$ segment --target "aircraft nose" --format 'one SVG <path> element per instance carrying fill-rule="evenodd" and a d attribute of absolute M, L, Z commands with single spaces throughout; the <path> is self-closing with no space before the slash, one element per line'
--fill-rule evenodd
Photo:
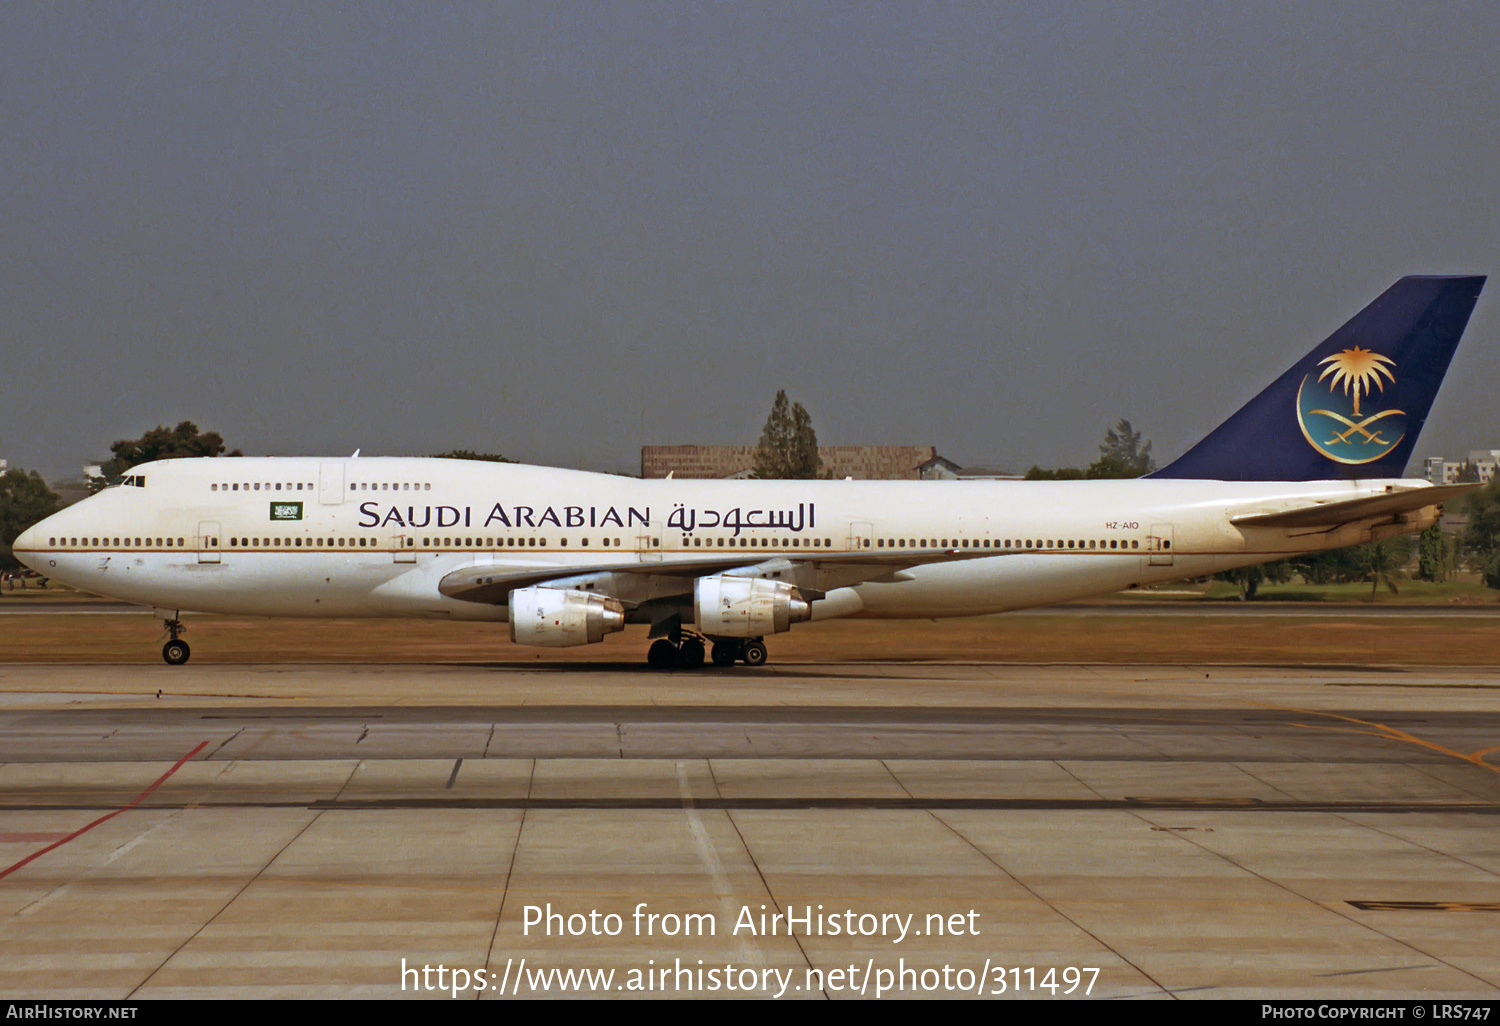
<path fill-rule="evenodd" d="M 33 563 L 41 563 L 42 531 L 45 520 L 22 532 L 12 544 L 13 553 L 18 560 L 31 569 L 40 571 Z"/>

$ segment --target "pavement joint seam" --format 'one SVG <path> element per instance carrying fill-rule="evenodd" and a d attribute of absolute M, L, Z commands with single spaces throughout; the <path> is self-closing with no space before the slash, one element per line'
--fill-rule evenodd
<path fill-rule="evenodd" d="M 1357 927 L 1364 929 L 1426 958 L 1431 959 L 1461 974 L 1493 988 L 1496 984 L 1437 955 L 1426 951 L 1410 942 L 1386 932 L 1335 907 L 1331 907 L 1308 895 L 1303 894 L 1289 884 L 1274 879 L 1201 842 L 1196 838 L 1182 833 L 1174 833 L 1169 835 L 1187 843 L 1268 884 L 1293 896 L 1310 905 L 1347 921 Z M 1134 816 L 1150 826 L 1150 820 L 1139 812 L 1130 812 Z"/>
<path fill-rule="evenodd" d="M 1056 915 L 1092 939 L 1103 948 L 1128 965 L 1161 991 L 1177 1001 L 1179 996 L 1164 985 L 1143 968 L 1097 934 L 1065 912 L 1002 865 L 993 857 L 956 827 L 935 812 L 929 810 L 929 815 L 977 853 L 1003 875 L 1044 905 Z"/>
<path fill-rule="evenodd" d="M 131 1000 L 144 987 L 189 944 L 211 925 L 260 878 L 269 867 L 321 818 L 324 810 L 317 810 L 299 830 L 280 848 L 214 913 L 177 946 L 167 957 L 128 992 L 124 1000 Z M 340 795 L 358 769 L 358 762 L 339 789 Z"/>
<path fill-rule="evenodd" d="M 510 882 L 514 873 L 527 817 L 527 808 L 522 808 L 520 821 L 517 828 L 515 841 L 502 885 L 502 892 L 489 946 L 486 953 L 485 966 L 488 975 L 493 975 L 493 963 L 495 946 L 503 916 L 503 912 L 508 895 Z M 534 780 L 537 759 L 531 759 L 531 773 L 528 779 L 527 796 L 529 800 Z M 479 1000 L 482 992 L 475 990 L 475 1000 Z"/>
<path fill-rule="evenodd" d="M 755 871 L 767 896 L 777 908 L 782 907 L 767 879 L 732 812 L 729 808 L 723 808 L 724 815 L 733 829 L 752 867 Z M 808 970 L 813 969 L 813 964 L 804 947 L 801 940 L 794 932 L 790 934 Z M 711 760 L 706 760 L 716 795 L 723 795 Z M 825 987 L 819 991 L 825 1000 L 831 1000 Z"/>

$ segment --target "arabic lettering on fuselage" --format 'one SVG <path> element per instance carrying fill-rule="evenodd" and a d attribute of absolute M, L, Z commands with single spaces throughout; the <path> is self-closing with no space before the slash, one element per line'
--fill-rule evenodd
<path fill-rule="evenodd" d="M 743 510 L 739 507 L 726 511 L 677 505 L 667 517 L 667 526 L 687 533 L 709 529 L 731 529 L 736 537 L 746 528 L 759 528 L 789 531 L 795 533 L 815 527 L 814 503 L 799 503 L 796 510 L 767 510 L 759 509 Z"/>
<path fill-rule="evenodd" d="M 606 507 L 573 505 L 536 507 L 524 505 L 507 506 L 496 502 L 487 512 L 481 507 L 444 505 L 431 506 L 385 506 L 373 501 L 360 504 L 360 527 L 396 526 L 414 528 L 480 527 L 487 528 L 492 526 L 537 528 L 547 526 L 562 528 L 605 527 L 650 527 L 650 508 L 624 507 L 624 512 L 615 506 Z"/>

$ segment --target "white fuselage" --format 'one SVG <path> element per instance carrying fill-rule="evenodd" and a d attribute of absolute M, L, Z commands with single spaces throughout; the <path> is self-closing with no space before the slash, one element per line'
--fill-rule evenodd
<path fill-rule="evenodd" d="M 812 604 L 813 618 L 966 616 L 1039 606 L 1371 540 L 1371 520 L 1318 531 L 1235 527 L 1229 518 L 1296 508 L 1317 500 L 1348 500 L 1417 485 L 1410 481 L 1259 483 L 1175 480 L 946 482 L 643 480 L 568 470 L 432 458 L 218 458 L 169 460 L 136 467 L 130 484 L 110 488 L 47 519 L 16 539 L 16 555 L 34 569 L 73 587 L 166 610 L 306 617 L 426 617 L 505 621 L 507 606 L 447 597 L 437 587 L 444 575 L 472 566 L 559 571 L 638 562 L 655 566 L 743 552 L 745 566 L 780 557 L 793 561 L 863 552 L 888 557 L 906 548 L 950 550 L 960 558 L 869 575 L 862 583 L 834 588 Z M 1401 529 L 1416 531 L 1432 521 L 1430 515 Z"/>

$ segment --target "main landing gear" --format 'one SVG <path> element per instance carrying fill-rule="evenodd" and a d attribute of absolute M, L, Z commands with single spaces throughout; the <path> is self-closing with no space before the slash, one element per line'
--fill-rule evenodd
<path fill-rule="evenodd" d="M 162 652 L 164 660 L 170 665 L 175 666 L 185 664 L 188 660 L 191 653 L 189 645 L 183 641 L 179 640 L 180 635 L 187 629 L 178 619 L 164 619 L 164 625 L 171 638 L 163 646 Z"/>
<path fill-rule="evenodd" d="M 762 666 L 768 660 L 768 650 L 760 638 L 744 639 L 726 638 L 710 639 L 679 629 L 671 636 L 658 639 L 648 648 L 647 664 L 654 669 L 698 669 L 704 665 L 707 645 L 711 643 L 711 650 L 707 653 L 716 667 L 728 667 L 742 661 L 749 666 Z"/>

